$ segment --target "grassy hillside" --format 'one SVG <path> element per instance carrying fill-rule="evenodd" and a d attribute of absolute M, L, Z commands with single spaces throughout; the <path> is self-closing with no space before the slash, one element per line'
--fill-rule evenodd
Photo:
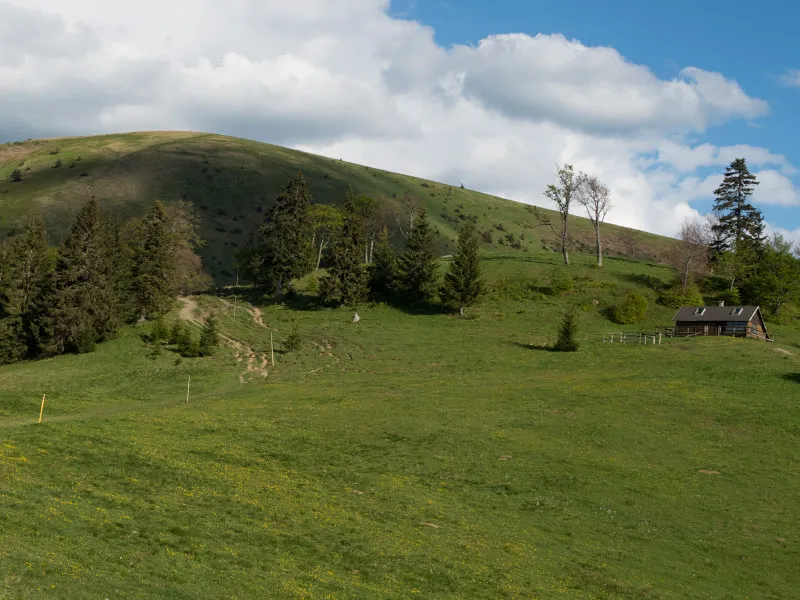
<path fill-rule="evenodd" d="M 722 338 L 668 341 L 662 347 L 603 345 L 600 333 L 620 329 L 605 318 L 606 310 L 630 288 L 653 296 L 644 283 L 671 278 L 668 268 L 623 259 L 609 260 L 605 270 L 593 269 L 589 256 L 576 256 L 574 293 L 560 298 L 541 294 L 557 256 L 496 252 L 483 259 L 493 291 L 468 320 L 435 313 L 413 314 L 383 305 L 363 306 L 357 326 L 348 310 L 311 310 L 301 297 L 294 306 L 256 303 L 260 313 L 231 296 L 198 298 L 199 310 L 182 309 L 195 319 L 213 308 L 238 349 L 224 348 L 213 358 L 178 361 L 171 351 L 151 361 L 135 327 L 94 353 L 0 368 L 0 598 L 442 598 L 659 598 L 792 598 L 799 587 L 798 450 L 800 439 L 800 333 L 786 327 L 772 327 L 781 344 Z M 552 341 L 565 303 L 580 305 L 580 352 L 564 355 L 531 348 Z M 671 311 L 652 305 L 647 323 L 625 329 L 647 330 L 669 321 Z M 296 352 L 284 352 L 284 342 L 296 324 L 303 342 Z M 265 362 L 272 334 L 279 350 L 275 368 Z M 48 393 L 44 425 L 34 426 L 43 392 Z M 188 406 L 184 398 L 189 374 L 194 394 Z"/>
<path fill-rule="evenodd" d="M 204 216 L 203 233 L 209 244 L 203 252 L 207 269 L 221 284 L 233 281 L 232 252 L 263 219 L 255 210 L 272 201 L 298 169 L 305 173 L 316 202 L 339 203 L 347 185 L 380 201 L 386 212 L 401 212 L 404 195 L 409 194 L 428 208 L 432 221 L 444 238 L 442 250 L 446 252 L 466 216 L 477 216 L 480 231 L 494 230 L 494 242 L 484 249 L 508 247 L 512 242 L 520 247 L 518 251 L 544 255 L 557 246 L 546 229 L 526 229 L 525 223 L 534 223 L 526 205 L 468 190 L 427 181 L 251 141 L 215 135 L 192 133 L 157 132 L 21 142 L 0 145 L 0 234 L 26 215 L 43 215 L 56 238 L 65 232 L 75 211 L 92 194 L 108 209 L 124 217 L 141 214 L 154 199 L 170 200 L 184 197 L 194 202 Z M 658 256 L 671 241 L 667 238 L 609 225 L 605 227 L 607 253 L 638 258 Z M 592 225 L 586 218 L 573 218 L 574 250 L 593 248 Z M 8 180 L 13 169 L 21 169 L 24 179 L 16 184 Z"/>

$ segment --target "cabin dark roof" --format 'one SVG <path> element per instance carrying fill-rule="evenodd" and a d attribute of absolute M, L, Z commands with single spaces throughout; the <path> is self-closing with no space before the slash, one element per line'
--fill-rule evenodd
<path fill-rule="evenodd" d="M 673 318 L 673 321 L 686 322 L 748 322 L 754 319 L 759 310 L 758 306 L 710 306 L 706 307 L 689 306 L 680 308 Z"/>

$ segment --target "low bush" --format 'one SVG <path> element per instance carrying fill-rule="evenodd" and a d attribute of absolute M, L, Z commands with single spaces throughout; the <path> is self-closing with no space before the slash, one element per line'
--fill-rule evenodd
<path fill-rule="evenodd" d="M 622 301 L 613 308 L 613 319 L 616 324 L 629 324 L 640 323 L 646 319 L 648 310 L 648 300 L 642 295 L 631 290 Z"/>
<path fill-rule="evenodd" d="M 564 267 L 556 267 L 551 271 L 550 278 L 550 289 L 552 295 L 562 295 L 572 291 L 574 288 L 574 281 Z"/>

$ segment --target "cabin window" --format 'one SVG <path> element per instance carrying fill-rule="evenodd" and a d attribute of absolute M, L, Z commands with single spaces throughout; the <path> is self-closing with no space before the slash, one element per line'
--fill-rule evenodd
<path fill-rule="evenodd" d="M 702 307 L 698 307 L 694 312 L 694 315 L 703 315 L 706 311 L 706 309 Z"/>
<path fill-rule="evenodd" d="M 743 308 L 741 307 L 737 307 L 732 310 L 731 315 L 738 316 L 742 314 L 743 312 Z"/>

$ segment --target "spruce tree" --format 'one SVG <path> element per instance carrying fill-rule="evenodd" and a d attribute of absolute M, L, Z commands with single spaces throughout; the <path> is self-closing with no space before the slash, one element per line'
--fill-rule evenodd
<path fill-rule="evenodd" d="M 45 289 L 53 268 L 53 254 L 47 243 L 45 227 L 41 220 L 32 220 L 14 232 L 0 248 L 0 364 L 13 362 L 34 356 L 37 350 L 36 336 L 40 315 L 40 305 L 39 300 Z"/>
<path fill-rule="evenodd" d="M 386 226 L 381 233 L 378 244 L 374 249 L 373 260 L 369 270 L 369 280 L 370 294 L 373 299 L 387 299 L 392 293 L 396 284 L 397 270 L 397 256 L 390 243 L 389 231 Z"/>
<path fill-rule="evenodd" d="M 200 356 L 211 356 L 214 352 L 219 343 L 217 320 L 215 313 L 211 312 L 207 318 L 199 339 L 199 352 Z"/>
<path fill-rule="evenodd" d="M 59 248 L 56 265 L 48 292 L 41 298 L 44 309 L 44 314 L 39 332 L 39 343 L 43 351 L 50 355 L 74 351 L 81 352 L 92 351 L 96 342 L 108 339 L 120 326 L 114 262 L 114 246 L 107 222 L 100 211 L 97 201 L 93 199 L 86 203 L 78 213 L 70 232 Z"/>
<path fill-rule="evenodd" d="M 442 297 L 445 302 L 459 309 L 461 315 L 465 314 L 463 308 L 474 305 L 484 290 L 478 253 L 479 244 L 474 224 L 469 221 L 462 229 L 459 235 L 456 253 L 448 271 L 445 275 L 442 290 Z"/>
<path fill-rule="evenodd" d="M 398 285 L 400 293 L 410 302 L 415 304 L 430 303 L 435 297 L 438 286 L 438 265 L 434 250 L 434 233 L 427 216 L 427 212 L 423 209 L 415 221 L 406 241 L 406 247 L 398 262 Z"/>
<path fill-rule="evenodd" d="M 366 234 L 363 219 L 357 209 L 352 189 L 347 189 L 341 226 L 334 232 L 331 248 L 330 266 L 328 268 L 328 275 L 320 282 L 320 297 L 326 304 L 354 306 L 365 299 L 368 293 L 368 280 L 363 258 L 366 244 Z"/>
<path fill-rule="evenodd" d="M 258 284 L 266 285 L 280 296 L 284 288 L 292 279 L 301 277 L 311 270 L 313 250 L 312 243 L 311 196 L 302 173 L 298 174 L 278 197 L 267 215 L 261 231 L 264 237 L 264 246 L 254 255 L 260 263 L 254 270 L 259 274 Z"/>
<path fill-rule="evenodd" d="M 715 191 L 715 199 L 713 208 L 716 219 L 712 229 L 714 239 L 711 250 L 715 261 L 728 263 L 731 271 L 731 287 L 739 280 L 747 275 L 757 263 L 763 249 L 765 241 L 764 232 L 765 226 L 762 213 L 748 201 L 759 183 L 754 175 L 750 173 L 744 158 L 736 158 L 726 170 L 722 184 Z"/>
<path fill-rule="evenodd" d="M 169 335 L 167 339 L 170 345 L 177 345 L 182 338 L 184 327 L 182 319 L 176 318 L 170 330 Z"/>
<path fill-rule="evenodd" d="M 564 312 L 562 318 L 559 328 L 558 339 L 554 347 L 555 351 L 566 352 L 576 352 L 578 349 L 578 343 L 576 339 L 577 331 L 577 313 L 574 306 L 568 306 Z"/>
<path fill-rule="evenodd" d="M 169 311 L 171 300 L 172 276 L 174 269 L 172 246 L 165 207 L 160 201 L 155 201 L 138 228 L 133 250 L 132 281 L 133 302 L 136 316 L 147 318 Z"/>

